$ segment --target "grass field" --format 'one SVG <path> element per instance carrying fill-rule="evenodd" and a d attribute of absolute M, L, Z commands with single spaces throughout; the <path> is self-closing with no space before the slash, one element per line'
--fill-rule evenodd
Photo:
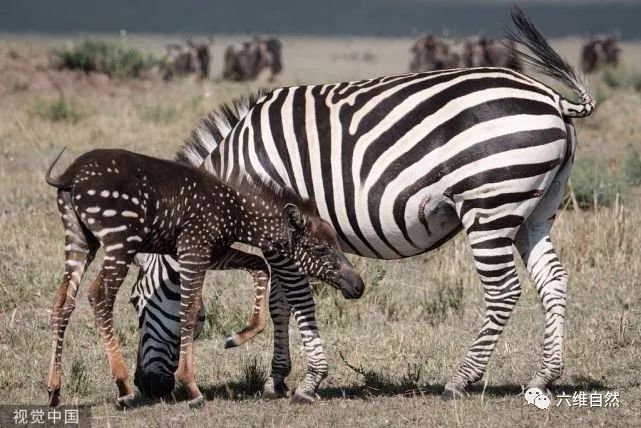
<path fill-rule="evenodd" d="M 322 400 L 311 406 L 290 406 L 287 400 L 267 401 L 253 395 L 246 374 L 254 367 L 268 369 L 272 338 L 269 330 L 239 349 L 223 350 L 224 335 L 241 325 L 250 309 L 251 278 L 239 273 L 209 273 L 204 292 L 209 315 L 205 338 L 195 343 L 197 381 L 209 399 L 202 410 L 189 410 L 185 402 L 151 404 L 143 402 L 131 412 L 116 411 L 113 404 L 116 394 L 88 304 L 85 287 L 80 287 L 79 302 L 67 332 L 64 356 L 63 403 L 92 404 L 95 426 L 451 426 L 541 426 L 639 426 L 641 417 L 641 193 L 633 187 L 610 207 L 578 211 L 566 208 L 559 213 L 552 237 L 570 277 L 566 326 L 565 373 L 554 391 L 617 391 L 620 395 L 620 408 L 595 409 L 561 406 L 545 411 L 526 404 L 520 390 L 538 368 L 544 318 L 530 279 L 520 270 L 524 293 L 490 362 L 486 376 L 468 400 L 444 403 L 439 396 L 474 338 L 483 314 L 482 290 L 473 269 L 465 240 L 461 235 L 436 252 L 403 261 L 383 262 L 353 258 L 369 286 L 362 300 L 347 302 L 336 291 L 317 285 L 318 321 L 330 363 L 330 374 L 318 390 Z M 32 37 L 0 40 L 0 362 L 0 403 L 47 404 L 45 382 L 50 350 L 49 306 L 63 270 L 63 231 L 55 206 L 55 192 L 43 182 L 45 168 L 62 146 L 70 147 L 62 162 L 94 147 L 118 147 L 170 158 L 202 114 L 223 102 L 261 86 L 261 82 L 246 85 L 218 82 L 223 48 L 231 39 L 219 38 L 214 46 L 214 78 L 203 83 L 188 78 L 167 84 L 156 77 L 139 80 L 111 80 L 104 76 L 52 70 L 48 56 L 49 48 L 66 44 L 68 40 Z M 410 39 L 333 39 L 285 38 L 284 43 L 285 71 L 275 85 L 290 85 L 361 78 L 405 71 L 409 60 Z M 577 122 L 579 145 L 576 158 L 601 158 L 606 170 L 618 174 L 631 145 L 641 152 L 641 93 L 623 83 L 625 73 L 641 70 L 641 44 L 623 44 L 625 63 L 607 85 L 601 75 L 590 76 L 600 104 L 594 116 Z M 132 269 L 116 303 L 116 325 L 133 375 L 137 338 L 137 320 L 127 298 L 137 269 Z M 304 374 L 304 359 L 295 325 L 291 325 L 293 369 L 288 385 L 294 386 Z M 166 38 L 141 37 L 128 41 L 134 46 L 160 54 Z M 554 45 L 574 62 L 578 59 L 578 39 L 557 40 Z M 353 52 L 374 54 L 372 62 L 353 60 Z M 95 265 L 85 278 L 96 275 Z"/>

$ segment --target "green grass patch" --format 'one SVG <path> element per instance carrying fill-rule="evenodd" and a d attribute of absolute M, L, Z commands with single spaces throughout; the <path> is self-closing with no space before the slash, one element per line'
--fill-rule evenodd
<path fill-rule="evenodd" d="M 570 182 L 570 191 L 574 193 L 574 197 L 579 208 L 592 208 L 600 206 L 609 206 L 613 204 L 618 197 L 623 198 L 627 192 L 627 187 L 624 181 L 608 170 L 608 166 L 602 160 L 593 158 L 582 158 L 576 160 L 572 170 Z"/>
<path fill-rule="evenodd" d="M 621 67 L 608 67 L 603 70 L 601 78 L 606 85 L 611 88 L 618 88 L 631 87 L 637 91 L 641 91 L 641 73 Z"/>
<path fill-rule="evenodd" d="M 121 43 L 98 40 L 85 40 L 71 48 L 62 48 L 54 49 L 52 53 L 57 60 L 60 68 L 88 72 L 98 72 L 106 74 L 112 77 L 140 77 L 146 71 L 155 66 L 159 62 L 151 55 L 145 54 L 135 49 L 127 47 Z"/>
<path fill-rule="evenodd" d="M 54 122 L 67 122 L 76 123 L 86 115 L 77 106 L 67 101 L 61 95 L 56 99 L 37 99 L 31 110 L 31 114 L 42 119 Z"/>
<path fill-rule="evenodd" d="M 178 109 L 174 106 L 150 105 L 137 105 L 135 108 L 141 120 L 156 124 L 171 124 L 175 122 L 179 114 Z"/>
<path fill-rule="evenodd" d="M 641 186 L 641 158 L 636 150 L 632 147 L 630 147 L 623 160 L 622 165 L 621 172 L 623 179 L 627 185 L 632 186 Z"/>

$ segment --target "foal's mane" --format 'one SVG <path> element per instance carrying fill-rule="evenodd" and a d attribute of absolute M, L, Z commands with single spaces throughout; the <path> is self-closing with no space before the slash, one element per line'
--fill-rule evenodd
<path fill-rule="evenodd" d="M 275 205 L 282 208 L 289 203 L 293 204 L 304 214 L 308 216 L 319 216 L 315 203 L 312 200 L 302 197 L 291 188 L 279 185 L 272 180 L 265 182 L 262 180 L 252 180 L 248 175 L 241 175 L 241 176 L 222 181 L 237 191 L 241 195 L 257 195 L 267 203 Z"/>

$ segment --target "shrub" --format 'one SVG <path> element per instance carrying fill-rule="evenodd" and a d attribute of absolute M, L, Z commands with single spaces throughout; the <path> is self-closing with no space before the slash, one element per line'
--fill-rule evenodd
<path fill-rule="evenodd" d="M 157 60 L 150 55 L 145 55 L 137 50 L 125 47 L 121 43 L 96 40 L 86 40 L 70 49 L 53 49 L 53 55 L 58 59 L 60 68 L 90 72 L 101 72 L 113 77 L 140 77 L 143 72 L 151 68 L 157 64 Z"/>
<path fill-rule="evenodd" d="M 599 160 L 591 158 L 584 158 L 575 160 L 571 175 L 571 191 L 572 189 L 577 203 L 580 208 L 588 208 L 598 206 L 609 206 L 616 200 L 617 196 L 621 197 L 625 195 L 626 187 L 624 182 L 608 171 L 607 165 L 603 162 Z"/>
<path fill-rule="evenodd" d="M 83 115 L 78 108 L 67 102 L 61 95 L 58 99 L 52 100 L 47 100 L 41 99 L 37 100 L 32 110 L 32 114 L 42 119 L 58 122 L 67 121 L 74 123 L 81 119 Z"/>
<path fill-rule="evenodd" d="M 623 160 L 621 174 L 622 172 L 623 180 L 630 186 L 641 186 L 641 158 L 636 150 L 631 146 L 628 152 Z"/>
<path fill-rule="evenodd" d="M 638 91 L 641 91 L 641 73 L 636 72 L 619 67 L 616 68 L 612 67 L 607 67 L 602 74 L 602 79 L 607 86 L 612 88 L 631 87 Z"/>

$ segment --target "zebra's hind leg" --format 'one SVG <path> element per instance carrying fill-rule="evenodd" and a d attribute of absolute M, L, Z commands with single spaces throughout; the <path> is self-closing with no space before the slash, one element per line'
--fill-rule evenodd
<path fill-rule="evenodd" d="M 71 315 L 75 307 L 75 299 L 82 276 L 93 259 L 99 246 L 98 242 L 82 227 L 72 207 L 71 194 L 67 191 L 59 191 L 58 196 L 58 206 L 65 228 L 65 269 L 62 280 L 53 301 L 51 318 L 52 336 L 52 352 L 47 381 L 47 386 L 50 406 L 57 406 L 60 401 L 61 375 L 61 363 L 64 335 Z"/>
<path fill-rule="evenodd" d="M 562 375 L 563 365 L 564 318 L 566 302 L 567 274 L 560 262 L 548 235 L 552 225 L 552 219 L 542 223 L 526 222 L 519 231 L 514 242 L 521 255 L 534 284 L 545 313 L 545 334 L 544 338 L 541 365 L 538 371 L 528 384 L 528 388 L 536 387 L 546 392 L 553 382 Z"/>
<path fill-rule="evenodd" d="M 459 398 L 467 395 L 466 388 L 471 384 L 481 379 L 484 374 L 488 362 L 504 328 L 521 294 L 521 288 L 516 270 L 512 246 L 512 240 L 509 236 L 486 233 L 483 229 L 492 225 L 476 223 L 466 229 L 470 239 L 474 261 L 478 274 L 483 285 L 486 309 L 484 319 L 478 335 L 454 377 L 446 385 L 442 398 L 449 399 Z"/>

